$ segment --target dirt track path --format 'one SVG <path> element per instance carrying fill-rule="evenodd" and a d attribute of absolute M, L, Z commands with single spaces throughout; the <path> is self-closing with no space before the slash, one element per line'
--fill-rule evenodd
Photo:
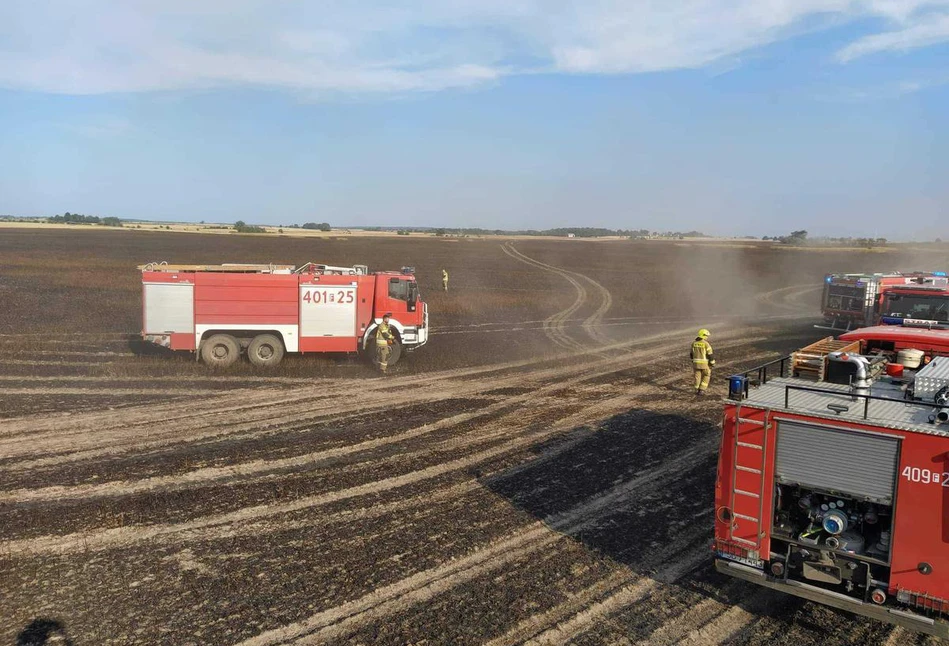
<path fill-rule="evenodd" d="M 590 300 L 589 292 L 583 283 L 588 284 L 598 294 L 599 302 L 594 312 L 583 320 L 582 328 L 593 341 L 602 344 L 607 343 L 611 340 L 600 329 L 605 315 L 612 305 L 612 296 L 606 288 L 586 275 L 547 264 L 530 257 L 516 249 L 513 242 L 502 244 L 502 250 L 510 256 L 522 262 L 560 276 L 569 282 L 576 291 L 576 297 L 573 303 L 565 309 L 556 313 L 544 321 L 544 331 L 553 342 L 567 349 L 583 349 L 584 345 L 566 332 L 566 322 Z"/>

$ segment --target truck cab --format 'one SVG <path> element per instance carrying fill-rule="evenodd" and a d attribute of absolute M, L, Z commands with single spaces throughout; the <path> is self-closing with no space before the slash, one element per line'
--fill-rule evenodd
<path fill-rule="evenodd" d="M 378 272 L 374 274 L 376 296 L 372 322 L 368 327 L 362 343 L 364 348 L 368 347 L 373 333 L 382 320 L 383 314 L 391 313 L 390 325 L 395 328 L 399 343 L 399 352 L 403 349 L 410 351 L 427 343 L 429 334 L 427 305 L 422 301 L 414 272 L 411 268 L 406 267 L 400 271 Z M 395 363 L 392 358 L 389 363 Z"/>
<path fill-rule="evenodd" d="M 880 323 L 900 325 L 908 321 L 912 324 L 918 324 L 929 323 L 931 327 L 944 327 L 949 328 L 949 288 L 935 285 L 919 286 L 893 288 L 884 293 L 880 311 Z"/>

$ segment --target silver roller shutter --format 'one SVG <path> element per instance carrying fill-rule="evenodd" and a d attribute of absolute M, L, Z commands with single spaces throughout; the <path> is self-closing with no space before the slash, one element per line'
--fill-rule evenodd
<path fill-rule="evenodd" d="M 892 505 L 898 463 L 899 439 L 885 436 L 786 421 L 778 423 L 777 438 L 776 475 L 779 482 L 812 486 Z"/>
<path fill-rule="evenodd" d="M 194 333 L 194 310 L 193 285 L 181 283 L 146 283 L 144 290 L 144 330 L 145 334 Z"/>

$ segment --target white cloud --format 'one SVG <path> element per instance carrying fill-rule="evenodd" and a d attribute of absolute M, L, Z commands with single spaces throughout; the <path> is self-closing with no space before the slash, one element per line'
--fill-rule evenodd
<path fill-rule="evenodd" d="M 871 18 L 879 31 L 861 38 L 837 53 L 840 62 L 878 51 L 919 47 L 949 40 L 949 0 L 458 0 L 368 1 L 347 3 L 312 0 L 57 0 L 6 0 L 0 4 L 0 86 L 46 92 L 85 94 L 237 86 L 275 87 L 321 93 L 397 93 L 474 86 L 506 76 L 531 72 L 630 73 L 702 67 L 824 25 Z"/>
<path fill-rule="evenodd" d="M 927 16 L 916 21 L 903 29 L 864 37 L 842 49 L 837 54 L 837 58 L 842 62 L 848 62 L 860 56 L 887 51 L 906 51 L 949 41 L 949 14 L 932 17 Z"/>

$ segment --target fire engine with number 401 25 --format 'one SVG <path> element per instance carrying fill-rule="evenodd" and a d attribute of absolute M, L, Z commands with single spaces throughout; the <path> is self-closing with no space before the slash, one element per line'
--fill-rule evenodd
<path fill-rule="evenodd" d="M 275 367 L 287 353 L 351 353 L 371 350 L 370 339 L 385 313 L 391 313 L 390 325 L 395 335 L 388 364 L 394 365 L 404 353 L 427 344 L 429 333 L 427 304 L 421 300 L 413 268 L 404 266 L 400 271 L 370 272 L 365 264 L 345 268 L 307 262 L 303 266 L 235 264 L 213 265 L 170 265 L 166 263 L 152 263 L 141 266 L 143 286 L 143 340 L 169 349 L 195 352 L 206 363 L 215 367 L 228 367 L 244 354 L 254 366 Z"/>

